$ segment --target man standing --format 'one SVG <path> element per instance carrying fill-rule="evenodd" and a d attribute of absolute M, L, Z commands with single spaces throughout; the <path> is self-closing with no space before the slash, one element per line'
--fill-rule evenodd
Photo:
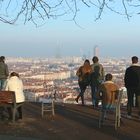
<path fill-rule="evenodd" d="M 127 95 L 128 99 L 127 108 L 127 117 L 130 118 L 131 118 L 132 108 L 134 106 L 137 106 L 138 104 L 139 110 L 139 114 L 138 114 L 140 118 L 140 65 L 138 65 L 138 57 L 136 56 L 134 56 L 130 59 L 132 59 L 132 65 L 127 68 L 125 72 L 124 83 L 125 81 L 125 86 L 127 89 Z M 136 98 L 135 97 L 136 101 L 135 99 L 135 105 L 134 104 L 134 94 Z"/>
<path fill-rule="evenodd" d="M 6 57 L 2 56 L 0 58 L 0 90 L 2 90 L 4 88 L 5 82 L 7 78 L 9 75 L 8 67 L 6 63 L 5 65 L 5 58 Z"/>
<path fill-rule="evenodd" d="M 92 94 L 91 92 L 92 96 L 92 101 L 93 107 L 98 107 L 98 99 L 96 98 L 96 94 L 98 90 L 100 85 L 102 82 L 103 80 L 104 82 L 104 69 L 102 65 L 102 64 L 99 63 L 99 60 L 97 56 L 94 56 L 92 60 L 93 62 L 93 64 L 91 66 L 92 70 L 91 79 L 91 90 Z"/>

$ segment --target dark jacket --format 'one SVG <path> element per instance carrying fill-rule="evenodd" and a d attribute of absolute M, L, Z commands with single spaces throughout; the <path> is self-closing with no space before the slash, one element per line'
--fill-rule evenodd
<path fill-rule="evenodd" d="M 140 89 L 140 66 L 136 64 L 134 64 L 132 65 L 126 69 L 124 80 L 126 89 L 127 88 L 135 88 Z"/>
<path fill-rule="evenodd" d="M 0 62 L 0 79 L 7 79 L 7 78 L 9 75 L 9 73 L 7 64 L 6 64 L 2 62 Z"/>

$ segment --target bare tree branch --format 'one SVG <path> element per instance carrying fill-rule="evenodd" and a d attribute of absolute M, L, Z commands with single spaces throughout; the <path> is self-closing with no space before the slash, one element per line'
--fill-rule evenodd
<path fill-rule="evenodd" d="M 77 25 L 76 17 L 80 14 L 80 9 L 84 7 L 85 6 L 91 10 L 92 9 L 93 10 L 93 14 L 96 15 L 95 21 L 100 19 L 103 15 L 104 11 L 108 10 L 111 12 L 118 14 L 122 16 L 126 16 L 128 20 L 133 16 L 140 13 L 139 6 L 140 8 L 140 0 L 0 0 L 0 21 L 5 23 L 12 24 L 19 21 L 20 20 L 22 20 L 25 25 L 28 21 L 31 21 L 34 25 L 42 24 L 41 21 L 45 22 L 51 18 L 56 19 L 57 17 L 64 16 L 70 17 Z M 14 7 L 14 12 L 13 10 Z"/>
<path fill-rule="evenodd" d="M 103 14 L 104 7 L 106 3 L 106 0 L 102 0 L 104 1 L 102 3 L 98 0 L 100 4 L 99 9 L 98 17 L 95 19 L 95 21 L 101 18 L 102 12 Z"/>
<path fill-rule="evenodd" d="M 122 2 L 125 12 L 126 15 L 128 20 L 129 20 L 129 16 L 130 17 L 127 10 L 125 2 L 125 0 L 122 0 Z"/>
<path fill-rule="evenodd" d="M 91 7 L 90 6 L 86 1 L 82 0 L 82 1 L 87 7 Z"/>

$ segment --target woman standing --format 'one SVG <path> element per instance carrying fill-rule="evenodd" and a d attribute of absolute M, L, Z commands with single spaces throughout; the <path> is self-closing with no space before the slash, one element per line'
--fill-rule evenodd
<path fill-rule="evenodd" d="M 76 99 L 75 99 L 78 104 L 78 100 L 81 96 L 82 105 L 84 105 L 84 93 L 87 87 L 90 83 L 90 75 L 92 71 L 90 64 L 90 62 L 87 58 L 84 62 L 84 63 L 78 70 L 76 74 L 78 77 L 78 83 L 80 88 L 80 92 Z"/>

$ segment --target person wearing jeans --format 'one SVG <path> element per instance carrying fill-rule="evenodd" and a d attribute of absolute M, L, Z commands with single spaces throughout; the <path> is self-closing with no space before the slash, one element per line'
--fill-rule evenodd
<path fill-rule="evenodd" d="M 80 92 L 75 100 L 78 104 L 79 97 L 80 98 L 81 96 L 82 105 L 84 105 L 84 93 L 87 87 L 90 83 L 90 75 L 92 71 L 90 64 L 90 62 L 87 58 L 84 62 L 85 63 L 81 66 L 80 67 L 77 71 L 76 74 L 78 77 L 78 83 L 80 88 Z"/>
<path fill-rule="evenodd" d="M 99 58 L 96 56 L 95 56 L 92 58 L 93 64 L 91 64 L 92 71 L 91 76 L 91 84 L 90 82 L 91 90 L 91 94 L 93 107 L 98 107 L 98 98 L 97 100 L 96 95 L 99 89 L 99 87 L 104 80 L 104 74 L 105 76 L 104 71 L 103 65 L 99 63 Z"/>
<path fill-rule="evenodd" d="M 127 108 L 127 117 L 129 118 L 133 117 L 131 116 L 132 114 L 132 107 L 138 107 L 139 111 L 138 115 L 139 115 L 140 118 L 140 65 L 138 63 L 138 58 L 137 56 L 133 56 L 131 59 L 132 61 L 132 65 L 127 68 L 125 72 L 124 80 L 125 86 L 127 89 L 127 95 L 128 99 Z M 134 102 L 134 94 L 136 98 L 135 99 L 135 105 Z"/>

